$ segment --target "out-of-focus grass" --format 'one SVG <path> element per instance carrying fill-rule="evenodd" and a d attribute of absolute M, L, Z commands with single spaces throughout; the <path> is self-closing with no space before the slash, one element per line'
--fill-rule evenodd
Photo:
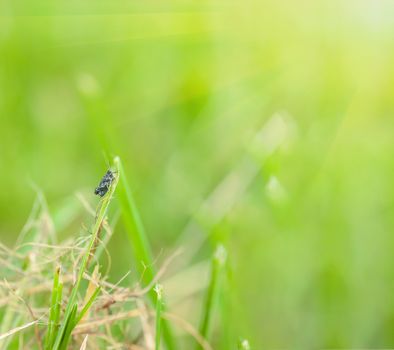
<path fill-rule="evenodd" d="M 157 283 L 153 291 L 155 291 L 157 295 L 156 306 L 156 312 L 155 317 L 156 317 L 155 338 L 155 350 L 159 350 L 160 349 L 161 337 L 161 325 L 162 321 L 161 316 L 162 312 L 163 300 L 162 296 L 163 290 L 162 286 L 158 284 Z"/>
<path fill-rule="evenodd" d="M 106 167 L 103 153 L 122 155 L 153 249 L 153 259 L 181 242 L 187 248 L 182 256 L 183 275 L 163 283 L 169 304 L 179 315 L 192 315 L 194 325 L 198 324 L 209 269 L 207 262 L 218 240 L 227 243 L 232 274 L 229 300 L 236 340 L 240 334 L 249 340 L 252 348 L 309 347 L 386 347 L 393 343 L 394 310 L 390 297 L 394 271 L 392 258 L 394 149 L 393 60 L 394 4 L 390 1 L 338 1 L 293 2 L 261 1 L 192 3 L 176 2 L 158 4 L 117 1 L 52 3 L 48 1 L 8 1 L 0 3 L 0 109 L 1 127 L 0 150 L 0 239 L 11 246 L 29 213 L 35 194 L 29 185 L 31 180 L 45 192 L 59 236 L 75 235 L 83 218 L 73 200 L 63 203 L 77 188 L 89 194 Z M 113 281 L 124 275 L 132 263 L 123 225 L 118 223 L 110 243 Z M 190 254 L 196 236 L 201 244 Z M 212 327 L 219 334 L 220 319 Z M 227 348 L 218 341 L 214 348 Z M 214 192 L 223 183 L 225 191 Z"/>
<path fill-rule="evenodd" d="M 39 193 L 41 199 L 39 207 L 32 212 L 18 239 L 21 244 L 12 249 L 0 244 L 0 255 L 7 258 L 0 257 L 4 263 L 4 279 L 1 284 L 0 303 L 1 319 L 0 348 L 5 349 L 13 349 L 30 348 L 34 343 L 36 348 L 47 350 L 63 350 L 81 344 L 81 348 L 98 348 L 111 346 L 153 349 L 160 350 L 161 328 L 166 349 L 177 349 L 176 341 L 169 329 L 168 319 L 178 326 L 205 350 L 213 349 L 207 340 L 208 324 L 215 310 L 213 300 L 217 299 L 220 268 L 223 264 L 224 248 L 219 249 L 213 260 L 213 271 L 206 305 L 204 309 L 203 327 L 200 333 L 187 321 L 169 311 L 165 315 L 165 323 L 162 318 L 164 300 L 162 294 L 162 286 L 157 283 L 166 271 L 170 263 L 179 253 L 175 253 L 163 263 L 157 273 L 151 272 L 150 277 L 145 283 L 144 270 L 138 274 L 141 282 L 134 287 L 119 287 L 120 283 L 127 278 L 131 270 L 114 285 L 106 281 L 110 276 L 100 274 L 100 264 L 90 273 L 93 260 L 97 263 L 99 258 L 99 245 L 104 251 L 111 235 L 107 217 L 108 208 L 120 178 L 125 176 L 119 157 L 114 157 L 111 181 L 106 184 L 106 191 L 99 194 L 101 198 L 95 213 L 83 195 L 78 196 L 85 208 L 95 219 L 88 237 L 74 237 L 68 242 L 62 242 L 57 245 L 50 245 L 47 228 L 50 217 L 43 195 Z M 152 269 L 154 262 L 146 253 L 150 248 L 137 208 L 134 203 L 127 181 L 123 180 L 123 187 L 120 191 L 127 202 L 127 206 L 121 204 L 124 216 L 129 222 L 131 243 L 138 243 L 134 249 L 137 262 L 139 257 L 146 268 Z M 149 307 L 150 293 L 156 293 L 156 313 Z M 56 264 L 49 304 L 47 296 L 51 285 L 50 266 Z M 88 282 L 83 302 L 79 297 L 81 286 Z M 134 317 L 139 317 L 141 322 L 131 329 L 131 325 Z M 93 334 L 90 346 L 87 341 L 88 334 Z M 130 330 L 138 336 L 130 340 Z M 68 292 L 63 295 L 64 282 Z M 29 231 L 33 232 L 32 241 L 27 240 L 31 235 Z M 69 272 L 63 277 L 61 269 Z M 108 172 L 100 183 L 100 190 Z M 154 314 L 155 318 L 154 323 L 149 316 Z M 75 251 L 79 251 L 78 257 L 73 256 Z M 107 230 L 107 236 L 101 233 Z M 34 321 L 27 322 L 30 317 Z M 135 309 L 134 304 L 140 307 Z M 103 296 L 99 297 L 101 291 Z"/>
<path fill-rule="evenodd" d="M 115 160 L 118 168 L 120 179 L 121 179 L 119 192 L 120 204 L 127 234 L 130 242 L 131 250 L 134 254 L 135 261 L 139 264 L 139 271 L 141 275 L 141 280 L 147 284 L 151 283 L 154 277 L 155 273 L 154 263 L 150 244 L 136 204 L 122 164 L 120 158 L 116 156 Z M 167 346 L 169 350 L 175 349 L 175 341 L 167 322 L 163 322 L 163 335 Z M 161 292 L 159 292 L 151 290 L 149 294 L 152 302 L 157 299 L 156 303 L 157 305 L 163 303 Z M 158 339 L 156 336 L 156 347 L 159 348 Z M 157 317 L 160 317 L 160 313 L 157 311 Z M 160 319 L 159 324 L 162 324 Z"/>
<path fill-rule="evenodd" d="M 225 249 L 221 244 L 216 249 L 215 253 L 212 259 L 211 273 L 210 280 L 207 291 L 205 299 L 205 304 L 203 309 L 201 322 L 200 325 L 200 334 L 206 339 L 210 338 L 211 325 L 214 314 L 216 310 L 216 306 L 220 290 L 220 284 L 223 276 L 223 272 L 224 268 L 227 258 L 227 253 Z M 201 349 L 198 346 L 197 349 Z"/>

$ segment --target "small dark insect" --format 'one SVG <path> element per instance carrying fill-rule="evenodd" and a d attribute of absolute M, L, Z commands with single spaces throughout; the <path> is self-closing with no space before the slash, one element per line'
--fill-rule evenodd
<path fill-rule="evenodd" d="M 102 197 L 106 194 L 110 187 L 112 183 L 115 178 L 114 173 L 109 169 L 105 174 L 101 180 L 99 184 L 95 190 L 94 193 L 99 196 Z"/>

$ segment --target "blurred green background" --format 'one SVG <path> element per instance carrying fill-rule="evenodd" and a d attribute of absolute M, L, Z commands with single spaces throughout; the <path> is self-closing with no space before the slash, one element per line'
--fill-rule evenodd
<path fill-rule="evenodd" d="M 51 212 L 68 222 L 58 234 L 71 234 L 90 219 L 80 205 L 78 217 L 74 215 L 75 192 L 80 190 L 93 205 L 97 202 L 92 193 L 113 155 L 121 155 L 156 256 L 184 247 L 183 268 L 167 281 L 166 293 L 174 310 L 197 326 L 209 259 L 217 242 L 223 242 L 228 251 L 230 288 L 223 296 L 213 338 L 214 349 L 230 349 L 228 343 L 240 336 L 248 338 L 253 348 L 373 348 L 394 347 L 394 117 L 394 2 L 390 1 L 160 1 L 0 1 L 0 240 L 11 246 L 27 218 L 36 194 L 31 183 L 35 183 L 46 195 Z M 116 280 L 133 265 L 122 225 L 117 226 L 110 249 L 114 259 L 110 278 Z"/>

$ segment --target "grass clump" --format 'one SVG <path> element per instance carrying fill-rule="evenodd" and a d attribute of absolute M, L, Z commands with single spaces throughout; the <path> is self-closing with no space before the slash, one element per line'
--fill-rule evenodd
<path fill-rule="evenodd" d="M 185 345 L 179 345 L 169 327 L 169 321 L 190 339 L 182 344 L 197 343 L 199 348 L 206 350 L 213 349 L 208 340 L 220 286 L 220 281 L 227 254 L 223 246 L 218 247 L 212 259 L 212 268 L 199 331 L 189 322 L 166 309 L 162 285 L 158 283 L 174 258 L 180 255 L 178 251 L 165 260 L 157 270 L 150 245 L 122 166 L 118 156 L 113 161 L 114 178 L 105 194 L 100 200 L 96 211 L 92 210 L 87 202 L 83 204 L 94 217 L 90 233 L 68 239 L 61 243 L 57 243 L 56 226 L 50 217 L 43 195 L 28 221 L 15 248 L 10 249 L 0 244 L 0 258 L 5 267 L 3 278 L 0 282 L 0 314 L 1 320 L 0 349 L 31 349 L 48 350 L 121 348 L 126 349 L 183 349 Z M 108 253 L 106 246 L 113 232 L 106 217 L 116 189 L 120 210 L 136 261 L 142 262 L 139 281 L 134 287 L 121 286 L 121 282 L 127 278 L 127 274 L 117 283 L 109 283 L 107 275 L 101 276 L 99 258 L 103 252 Z"/>

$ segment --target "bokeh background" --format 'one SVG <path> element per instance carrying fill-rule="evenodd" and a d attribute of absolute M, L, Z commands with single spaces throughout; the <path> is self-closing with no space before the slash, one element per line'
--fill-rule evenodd
<path fill-rule="evenodd" d="M 394 95 L 394 1 L 373 0 L 321 1 L 72 1 L 1 1 L 0 5 L 0 239 L 11 247 L 27 218 L 39 187 L 45 194 L 60 235 L 71 235 L 90 219 L 74 194 L 79 190 L 93 206 L 98 200 L 91 194 L 113 155 L 121 155 L 156 256 L 167 255 L 182 245 L 185 264 L 168 278 L 166 292 L 171 306 L 197 326 L 212 252 L 217 243 L 222 241 L 228 252 L 230 288 L 222 297 L 213 338 L 214 349 L 229 349 L 233 338 L 248 337 L 253 348 L 394 348 Z M 122 224 L 118 224 L 110 248 L 113 260 L 110 278 L 115 281 L 133 265 Z"/>

